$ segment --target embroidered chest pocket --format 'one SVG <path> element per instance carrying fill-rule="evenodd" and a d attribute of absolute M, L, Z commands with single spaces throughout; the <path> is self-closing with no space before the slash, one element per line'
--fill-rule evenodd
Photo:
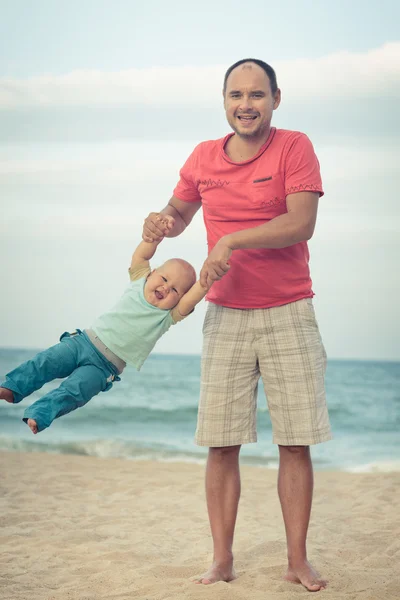
<path fill-rule="evenodd" d="M 271 174 L 266 174 L 265 177 L 260 176 L 253 179 L 251 186 L 251 194 L 254 205 L 262 210 L 275 215 L 285 213 L 286 211 L 286 197 L 284 183 L 280 173 L 278 172 Z"/>

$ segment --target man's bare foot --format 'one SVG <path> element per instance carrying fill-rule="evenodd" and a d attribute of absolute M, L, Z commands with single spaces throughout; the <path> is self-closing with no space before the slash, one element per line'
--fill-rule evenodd
<path fill-rule="evenodd" d="M 36 421 L 33 419 L 28 419 L 27 422 L 27 424 L 34 434 L 36 434 L 38 433 L 38 429 Z"/>
<path fill-rule="evenodd" d="M 284 577 L 285 580 L 293 583 L 301 584 L 309 591 L 313 592 L 325 589 L 327 587 L 328 581 L 321 579 L 319 574 L 306 559 L 301 563 L 289 566 L 285 576 Z"/>
<path fill-rule="evenodd" d="M 0 399 L 3 399 L 10 403 L 14 403 L 14 397 L 12 391 L 6 388 L 0 387 Z"/>
<path fill-rule="evenodd" d="M 198 584 L 210 585 L 220 581 L 228 582 L 232 581 L 236 579 L 236 575 L 235 571 L 233 567 L 233 558 L 225 563 L 220 564 L 214 561 L 209 570 L 200 577 L 196 578 L 195 583 Z"/>

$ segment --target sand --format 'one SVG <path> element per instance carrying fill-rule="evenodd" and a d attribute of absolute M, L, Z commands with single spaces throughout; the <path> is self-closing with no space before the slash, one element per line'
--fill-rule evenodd
<path fill-rule="evenodd" d="M 285 568 L 285 542 L 281 514 L 276 492 L 276 472 L 265 469 L 242 467 L 242 494 L 234 548 L 239 579 L 229 584 L 221 582 L 211 586 L 194 585 L 190 579 L 206 570 L 211 560 L 211 543 L 203 491 L 204 467 L 198 465 L 135 461 L 37 453 L 2 453 L 0 457 L 0 516 L 1 530 L 0 598 L 10 600 L 133 600 L 209 600 L 286 600 L 310 596 L 304 587 L 281 581 Z M 375 600 L 400 599 L 400 473 L 370 474 L 354 474 L 335 472 L 317 472 L 312 520 L 309 533 L 309 558 L 330 582 L 326 590 L 318 592 L 324 599 Z"/>

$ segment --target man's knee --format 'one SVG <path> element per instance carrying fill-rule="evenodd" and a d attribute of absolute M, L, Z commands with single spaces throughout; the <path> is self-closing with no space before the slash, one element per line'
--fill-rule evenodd
<path fill-rule="evenodd" d="M 209 450 L 209 454 L 213 456 L 213 458 L 217 458 L 223 460 L 226 458 L 238 455 L 240 451 L 241 446 L 239 444 L 238 446 L 216 447 L 210 447 Z"/>
<path fill-rule="evenodd" d="M 285 446 L 279 445 L 279 450 L 281 454 L 295 455 L 299 456 L 303 455 L 307 455 L 309 452 L 309 446 Z"/>

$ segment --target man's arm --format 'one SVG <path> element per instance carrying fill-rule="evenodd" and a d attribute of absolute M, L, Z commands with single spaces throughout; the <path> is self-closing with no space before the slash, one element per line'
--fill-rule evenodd
<path fill-rule="evenodd" d="M 276 249 L 287 247 L 311 238 L 315 227 L 318 205 L 319 194 L 312 192 L 300 192 L 286 196 L 287 213 L 278 216 L 264 224 L 256 227 L 235 232 L 221 238 L 210 253 L 203 266 L 200 276 L 201 285 L 218 280 L 227 272 L 228 261 L 233 251 L 239 249 L 267 248 Z"/>
<path fill-rule="evenodd" d="M 151 212 L 144 221 L 143 232 L 143 240 L 149 242 L 156 241 L 160 241 L 165 237 L 175 237 L 181 234 L 191 222 L 194 216 L 201 206 L 201 202 L 185 202 L 173 196 L 167 205 L 160 213 Z M 171 225 L 169 227 L 161 220 L 163 216 L 169 216 Z"/>
<path fill-rule="evenodd" d="M 300 192 L 286 196 L 287 213 L 281 215 L 260 226 L 254 228 L 236 232 L 225 237 L 227 245 L 233 250 L 241 248 L 284 248 L 300 242 L 308 240 L 312 237 L 315 226 L 318 206 L 319 194 L 312 192 Z"/>

